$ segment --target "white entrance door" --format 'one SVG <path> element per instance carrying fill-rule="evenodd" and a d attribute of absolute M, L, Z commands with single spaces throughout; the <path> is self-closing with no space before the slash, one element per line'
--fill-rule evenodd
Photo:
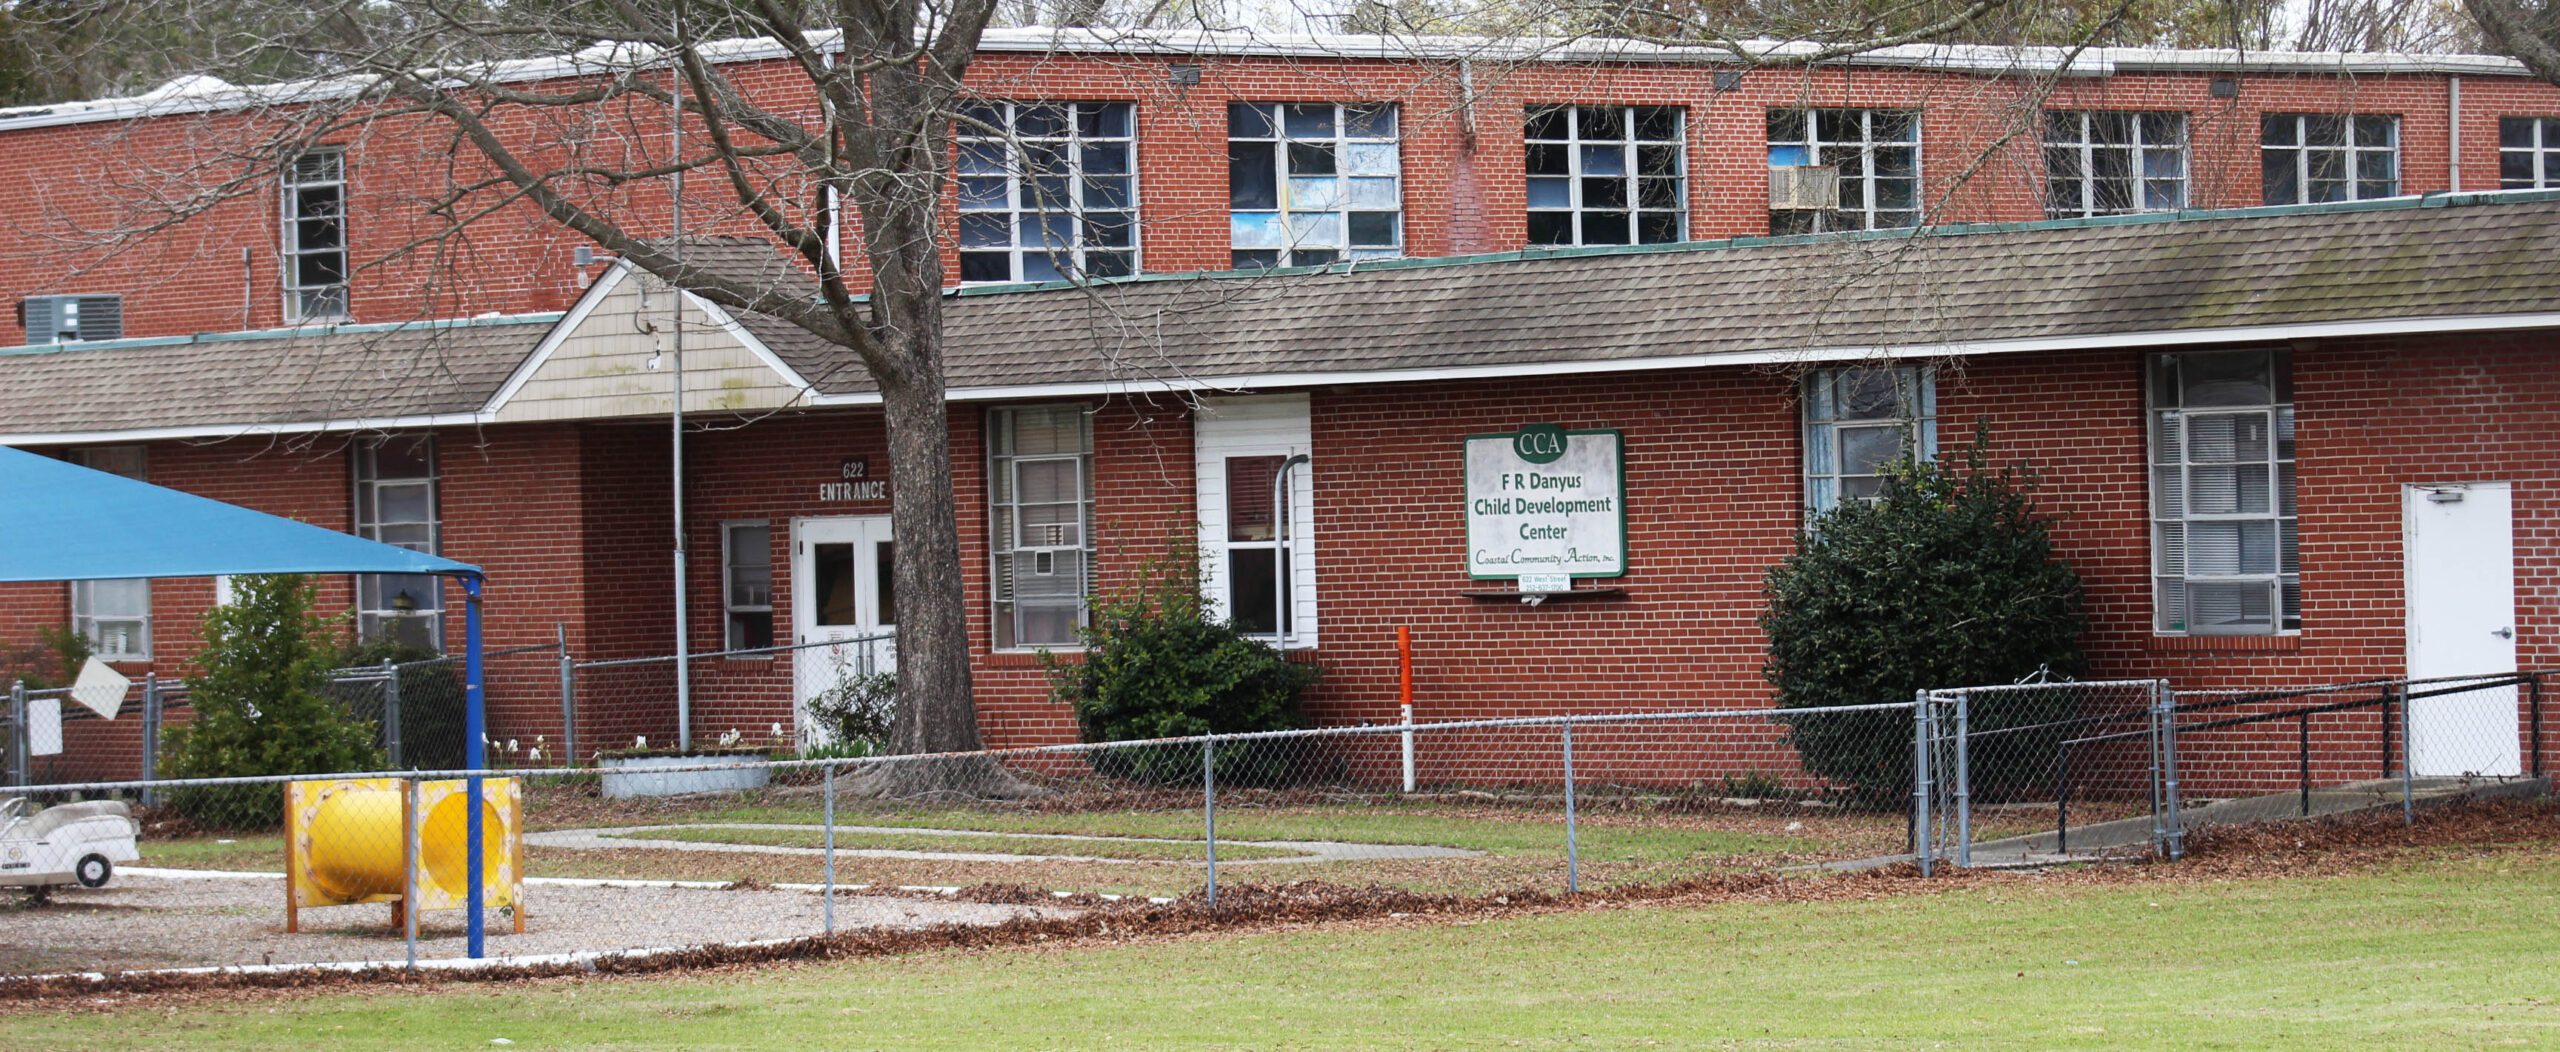
<path fill-rule="evenodd" d="M 2404 524 L 2408 676 L 2412 678 L 2509 674 L 2516 670 L 2511 492 L 2506 482 L 2406 487 Z M 2515 688 L 2508 686 L 2415 700 L 2408 712 L 2410 770 L 2419 776 L 2514 775 L 2520 773 L 2519 723 Z M 2430 687 L 2422 684 L 2412 688 L 2423 695 Z"/>
<path fill-rule="evenodd" d="M 888 516 L 795 519 L 792 569 L 794 643 L 815 645 L 794 652 L 794 679 L 801 741 L 821 745 L 829 735 L 809 719 L 808 701 L 840 689 L 853 676 L 894 672 L 896 662 L 895 639 L 894 543 Z"/>

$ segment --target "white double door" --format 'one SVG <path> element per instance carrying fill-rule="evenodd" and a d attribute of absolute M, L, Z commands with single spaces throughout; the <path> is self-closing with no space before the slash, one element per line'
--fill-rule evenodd
<path fill-rule="evenodd" d="M 794 652 L 795 708 L 803 741 L 814 741 L 807 703 L 835 689 L 853 675 L 895 672 L 896 660 L 895 544 L 888 515 L 797 519 L 793 521 L 792 576 L 794 643 L 811 645 Z"/>
<path fill-rule="evenodd" d="M 2414 680 L 2453 676 L 2500 676 L 2517 669 L 2511 488 L 2504 482 L 2408 486 L 2404 491 L 2404 524 L 2408 677 Z M 2408 710 L 2409 770 L 2419 776 L 2511 776 L 2521 773 L 2517 688 L 2507 685 L 2414 699 Z M 2460 683 L 2413 685 L 2415 693 L 2459 687 Z"/>

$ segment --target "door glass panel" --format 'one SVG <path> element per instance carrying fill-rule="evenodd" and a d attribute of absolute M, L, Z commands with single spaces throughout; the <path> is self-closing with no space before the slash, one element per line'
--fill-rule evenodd
<path fill-rule="evenodd" d="M 811 575 L 815 609 L 815 624 L 822 626 L 851 626 L 856 624 L 856 591 L 854 545 L 845 543 L 818 543 L 812 545 L 812 566 Z"/>
<path fill-rule="evenodd" d="M 893 541 L 883 541 L 874 545 L 873 572 L 875 576 L 876 605 L 874 624 L 884 628 L 897 624 L 895 581 L 895 546 Z"/>

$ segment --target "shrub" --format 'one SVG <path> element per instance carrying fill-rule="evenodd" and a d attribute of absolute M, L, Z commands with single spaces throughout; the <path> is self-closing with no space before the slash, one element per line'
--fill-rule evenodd
<path fill-rule="evenodd" d="M 1086 648 L 1080 662 L 1042 654 L 1055 699 L 1073 706 L 1086 742 L 1104 742 L 1291 729 L 1301 726 L 1298 696 L 1321 675 L 1315 666 L 1293 662 L 1268 643 L 1248 637 L 1229 622 L 1210 619 L 1203 605 L 1195 572 L 1142 567 L 1135 585 L 1096 604 L 1092 626 L 1079 634 Z M 1148 784 L 1194 784 L 1201 780 L 1201 751 L 1194 745 L 1105 751 L 1095 755 L 1095 767 L 1106 774 Z M 1216 749 L 1217 777 L 1222 784 L 1267 785 L 1284 780 L 1291 769 L 1287 758 L 1266 744 L 1232 743 Z M 1192 561 L 1178 554 L 1171 565 L 1187 568 Z"/>
<path fill-rule="evenodd" d="M 32 644 L 0 647 L 0 690 L 14 682 L 23 682 L 28 690 L 44 690 L 70 686 L 93 652 L 87 636 L 67 626 L 46 626 L 38 629 L 38 641 Z"/>
<path fill-rule="evenodd" d="M 1795 551 L 1766 576 L 1768 605 L 1760 620 L 1770 644 L 1764 674 L 1784 707 L 1843 706 L 1910 700 L 1921 689 L 2013 683 L 2043 671 L 2068 678 L 2083 671 L 2081 587 L 2075 571 L 2054 557 L 2046 521 L 2034 514 L 2034 476 L 2021 466 L 1990 470 L 1987 437 L 1979 432 L 1958 464 L 1905 463 L 1889 472 L 1874 503 L 1846 502 L 1797 533 Z M 1810 771 L 1876 805 L 1886 805 L 1911 793 L 1913 730 L 1908 712 L 1806 717 L 1793 721 L 1788 735 Z M 2012 734 L 2000 750 L 1977 751 L 1972 768 L 1977 794 L 2007 792 L 2051 760 L 2053 732 Z M 2042 724 L 2068 713 L 2065 691 L 2009 697 L 1971 712 L 1974 733 Z"/>
<path fill-rule="evenodd" d="M 312 611 L 313 593 L 308 581 L 297 575 L 236 577 L 232 601 L 205 615 L 198 673 L 186 679 L 194 718 L 168 729 L 164 772 L 178 778 L 311 774 L 376 769 L 383 761 L 374 744 L 376 727 L 350 716 L 325 688 L 337 655 L 332 624 Z M 272 784 L 172 792 L 170 803 L 200 827 L 224 829 L 268 828 L 280 823 L 281 790 Z"/>
<path fill-rule="evenodd" d="M 332 661 L 338 669 L 376 668 L 389 659 L 397 668 L 402 751 L 399 767 L 414 770 L 454 770 L 466 767 L 467 682 L 460 660 L 437 661 L 439 653 L 395 638 L 345 646 Z M 330 692 L 353 717 L 380 727 L 386 715 L 385 685 L 369 679 L 331 683 Z M 387 747 L 388 737 L 377 736 L 376 742 Z"/>
<path fill-rule="evenodd" d="M 864 672 L 853 669 L 850 659 L 841 653 L 830 653 L 829 660 L 833 663 L 834 684 L 809 698 L 803 707 L 824 734 L 825 740 L 812 748 L 824 747 L 825 757 L 804 751 L 804 758 L 833 758 L 868 756 L 878 753 L 887 740 L 897 708 L 897 675 L 893 672 Z"/>

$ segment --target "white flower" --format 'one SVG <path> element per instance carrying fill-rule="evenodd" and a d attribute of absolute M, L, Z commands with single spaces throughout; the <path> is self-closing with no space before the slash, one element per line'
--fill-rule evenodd
<path fill-rule="evenodd" d="M 778 722 L 771 724 L 770 736 L 776 739 L 781 739 L 784 735 L 783 726 Z"/>
<path fill-rule="evenodd" d="M 645 735 L 636 735 L 633 747 L 635 749 L 644 749 L 648 748 L 648 743 Z"/>
<path fill-rule="evenodd" d="M 507 752 L 517 752 L 521 750 L 517 739 L 509 739 L 506 745 Z"/>
<path fill-rule="evenodd" d="M 538 762 L 542 760 L 543 756 L 543 751 L 538 744 L 536 747 L 528 751 L 527 758 L 529 761 Z"/>

